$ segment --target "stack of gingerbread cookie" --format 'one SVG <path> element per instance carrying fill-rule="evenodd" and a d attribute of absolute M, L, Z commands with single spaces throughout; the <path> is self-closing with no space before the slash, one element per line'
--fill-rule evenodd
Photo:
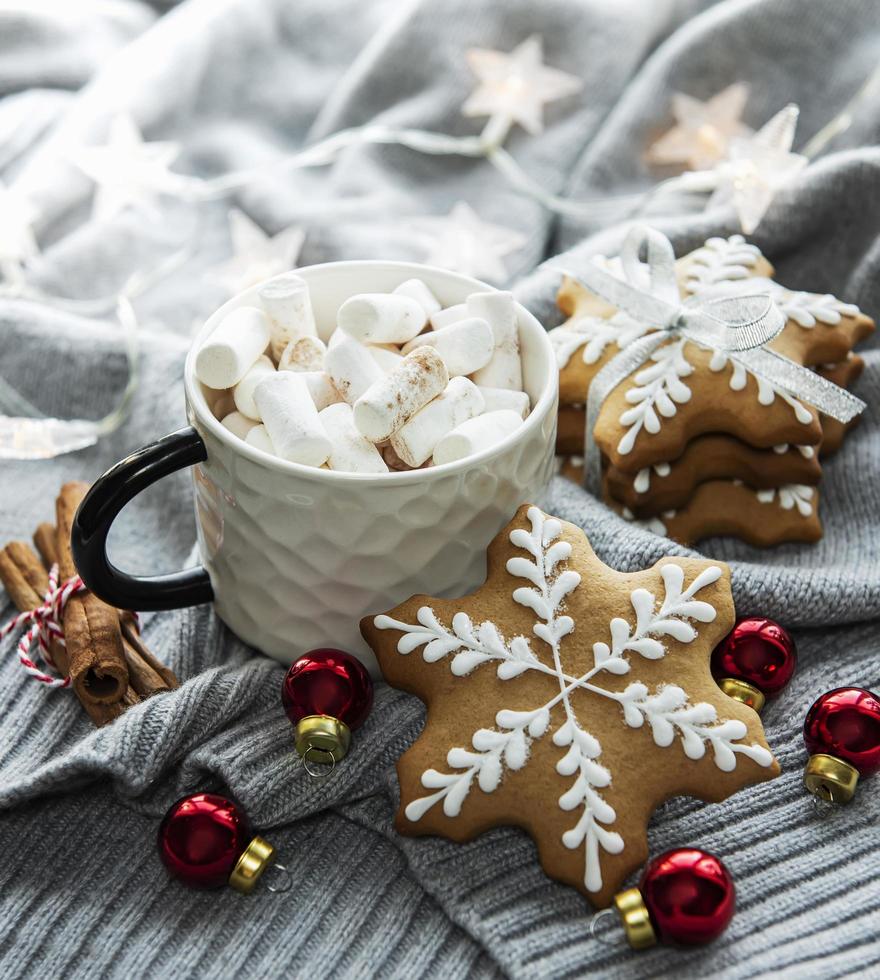
<path fill-rule="evenodd" d="M 821 475 L 820 458 L 838 450 L 849 426 L 821 413 L 721 354 L 674 335 L 610 393 L 601 406 L 592 436 L 602 456 L 604 500 L 625 517 L 684 544 L 712 535 L 734 535 L 761 547 L 789 541 L 813 542 L 822 536 L 817 489 Z M 855 383 L 865 365 L 852 348 L 874 330 L 874 322 L 855 307 L 832 296 L 791 290 L 773 280 L 774 270 L 756 246 L 737 236 L 710 239 L 700 248 L 676 262 L 676 276 L 682 296 L 715 297 L 747 292 L 768 293 L 786 317 L 785 327 L 767 346 L 847 389 Z M 581 483 L 585 448 L 585 405 L 590 385 L 600 368 L 633 342 L 656 328 L 606 304 L 578 281 L 565 278 L 557 302 L 569 320 L 551 332 L 560 371 L 560 405 L 557 447 L 562 473 Z M 620 268 L 616 260 L 598 259 L 613 274 Z"/>

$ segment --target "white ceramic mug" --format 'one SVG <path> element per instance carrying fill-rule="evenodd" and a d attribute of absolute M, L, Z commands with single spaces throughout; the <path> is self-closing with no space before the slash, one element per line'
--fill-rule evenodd
<path fill-rule="evenodd" d="M 494 448 L 456 462 L 413 471 L 376 474 L 344 473 L 304 466 L 267 455 L 234 436 L 212 415 L 212 401 L 220 394 L 204 387 L 194 375 L 195 353 L 223 318 L 240 305 L 257 305 L 257 287 L 252 287 L 221 306 L 196 337 L 184 367 L 187 413 L 191 426 L 141 449 L 116 465 L 97 481 L 80 507 L 73 531 L 74 558 L 87 587 L 119 608 L 155 610 L 213 601 L 218 615 L 239 637 L 270 656 L 288 663 L 307 650 L 325 646 L 344 648 L 360 656 L 375 674 L 376 664 L 360 636 L 359 621 L 365 615 L 390 608 L 416 593 L 444 596 L 466 593 L 485 579 L 485 548 L 523 502 L 534 500 L 548 482 L 553 466 L 558 394 L 556 360 L 544 329 L 523 306 L 517 308 L 525 387 L 534 407 L 522 426 Z M 159 478 L 193 464 L 200 553 L 204 567 L 155 578 L 136 578 L 115 568 L 106 557 L 106 539 L 113 520 L 127 501 Z M 436 268 L 403 262 L 354 261 L 323 264 L 296 270 L 308 283 L 316 319 L 325 340 L 333 329 L 340 304 L 356 293 L 390 291 L 408 278 L 421 277 L 445 307 L 463 302 L 470 293 L 492 288 L 476 280 Z"/>

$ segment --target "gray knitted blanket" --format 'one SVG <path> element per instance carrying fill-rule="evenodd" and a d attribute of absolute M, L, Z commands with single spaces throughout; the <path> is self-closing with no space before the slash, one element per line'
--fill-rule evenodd
<path fill-rule="evenodd" d="M 830 977 L 880 974 L 880 791 L 866 781 L 851 807 L 818 819 L 801 787 L 801 720 L 814 698 L 832 686 L 880 684 L 877 620 L 880 615 L 880 355 L 870 343 L 858 392 L 871 406 L 840 454 L 824 467 L 821 543 L 758 551 L 733 541 L 706 541 L 698 553 L 731 562 L 738 611 L 768 614 L 793 628 L 802 658 L 792 686 L 763 713 L 769 741 L 783 766 L 782 776 L 714 806 L 676 798 L 655 814 L 648 831 L 651 851 L 692 843 L 720 854 L 736 878 L 739 911 L 724 937 L 689 953 L 661 947 L 638 954 L 591 940 L 585 900 L 541 874 L 531 840 L 515 829 L 497 829 L 462 847 L 440 839 L 403 839 L 391 827 L 398 794 L 393 763 L 420 731 L 424 711 L 417 700 L 379 684 L 374 710 L 348 759 L 326 781 L 310 781 L 297 764 L 278 698 L 282 668 L 243 646 L 205 607 L 145 617 L 147 641 L 185 682 L 179 690 L 138 706 L 105 730 L 94 731 L 71 694 L 46 690 L 25 676 L 7 639 L 0 665 L 0 977 L 557 976 Z M 226 295 L 205 272 L 229 256 L 225 201 L 194 205 L 166 200 L 157 223 L 128 212 L 98 223 L 90 220 L 90 184 L 69 165 L 74 148 L 102 137 L 109 115 L 128 110 L 149 137 L 181 141 L 180 172 L 208 175 L 254 165 L 349 126 L 371 121 L 465 135 L 480 125 L 459 113 L 473 83 L 462 53 L 471 45 L 509 50 L 532 33 L 543 34 L 547 63 L 585 79 L 583 93 L 548 107 L 542 136 L 514 131 L 507 148 L 545 190 L 584 199 L 643 190 L 655 179 L 641 160 L 645 144 L 667 125 L 673 90 L 705 98 L 740 78 L 752 84 L 745 121 L 758 126 L 790 100 L 802 107 L 797 149 L 843 106 L 877 64 L 880 24 L 875 0 L 548 0 L 371 0 L 196 0 L 150 7 L 136 0 L 59 4 L 17 0 L 0 6 L 0 176 L 34 201 L 42 250 L 33 279 L 49 293 L 87 298 L 116 291 L 135 269 L 151 268 L 185 243 L 196 246 L 186 265 L 140 297 L 141 378 L 130 419 L 96 447 L 45 463 L 3 462 L 0 471 L 0 541 L 26 536 L 48 516 L 64 479 L 92 479 L 125 453 L 183 424 L 182 363 L 192 330 Z M 558 220 L 510 188 L 485 161 L 419 155 L 401 147 L 353 147 L 328 166 L 286 176 L 270 170 L 238 193 L 235 203 L 271 234 L 297 222 L 307 231 L 301 265 L 337 258 L 424 258 L 404 218 L 447 213 L 458 199 L 525 236 L 507 267 L 520 299 L 553 326 L 555 276 L 538 264 L 563 251 L 569 264 L 619 247 L 625 228 L 613 220 Z M 842 296 L 876 317 L 880 309 L 880 100 L 864 103 L 852 125 L 777 198 L 754 238 L 788 285 Z M 118 326 L 39 303 L 0 300 L 0 374 L 47 414 L 98 418 L 118 399 L 127 375 Z M 229 789 L 277 847 L 295 880 L 287 895 L 192 892 L 169 880 L 156 855 L 154 836 L 163 810 L 183 792 L 213 787 Z M 143 572 L 177 569 L 191 560 L 195 537 L 189 476 L 181 474 L 140 498 L 125 514 L 112 545 L 118 562 Z M 686 551 L 621 521 L 575 486 L 556 480 L 544 507 L 584 528 L 602 560 L 625 571 Z M 647 213 L 682 253 L 714 235 L 737 231 L 732 212 L 683 198 Z M 0 594 L 4 622 L 13 609 Z"/>

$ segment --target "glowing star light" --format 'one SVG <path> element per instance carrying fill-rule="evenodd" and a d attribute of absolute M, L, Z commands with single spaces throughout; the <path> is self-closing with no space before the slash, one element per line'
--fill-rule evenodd
<path fill-rule="evenodd" d="M 468 117 L 489 116 L 504 133 L 514 123 L 518 123 L 533 136 L 543 130 L 543 105 L 574 93 L 583 87 L 582 80 L 574 76 L 542 65 L 542 38 L 534 34 L 509 53 L 479 48 L 469 49 L 466 54 L 469 65 L 480 83 L 461 110 Z"/>
<path fill-rule="evenodd" d="M 233 294 L 280 273 L 291 270 L 295 265 L 306 235 L 299 227 L 289 226 L 273 236 L 268 235 L 242 211 L 236 209 L 229 211 L 229 224 L 234 256 L 211 273 L 211 278 L 220 282 Z"/>
<path fill-rule="evenodd" d="M 647 155 L 649 162 L 661 165 L 681 164 L 693 170 L 708 170 L 726 156 L 732 139 L 749 136 L 753 131 L 740 120 L 748 97 L 748 87 L 738 81 L 704 102 L 686 94 L 674 93 L 672 97 L 672 111 L 677 124 L 649 147 Z"/>
<path fill-rule="evenodd" d="M 186 179 L 169 171 L 169 167 L 179 153 L 179 144 L 172 142 L 144 142 L 138 127 L 128 115 L 114 117 L 110 125 L 107 145 L 95 147 L 89 146 L 80 148 L 73 156 L 74 163 L 96 183 L 93 213 L 94 220 L 110 220 L 128 208 L 135 208 L 153 218 L 159 217 L 156 199 L 160 194 L 179 193 Z"/>
<path fill-rule="evenodd" d="M 526 243 L 526 235 L 512 229 L 483 221 L 467 203 L 459 201 L 447 216 L 428 216 L 416 219 L 411 226 L 429 250 L 425 262 L 478 278 L 499 282 L 508 276 L 503 258 Z"/>
<path fill-rule="evenodd" d="M 709 190 L 713 192 L 708 206 L 733 205 L 738 215 L 742 231 L 749 235 L 756 229 L 779 190 L 789 183 L 808 162 L 808 157 L 791 152 L 799 111 L 797 105 L 789 105 L 776 114 L 752 137 L 732 139 L 728 156 L 711 171 L 681 175 L 677 180 L 678 186 L 685 190 Z"/>
<path fill-rule="evenodd" d="M 24 276 L 24 266 L 39 253 L 32 226 L 36 216 L 29 201 L 19 193 L 9 189 L 0 180 L 0 277 L 15 283 L 21 282 Z"/>

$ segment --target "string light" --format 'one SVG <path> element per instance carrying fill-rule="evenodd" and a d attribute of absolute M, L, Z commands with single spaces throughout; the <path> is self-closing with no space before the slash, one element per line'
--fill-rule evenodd
<path fill-rule="evenodd" d="M 671 108 L 676 124 L 649 147 L 646 155 L 649 162 L 660 165 L 681 164 L 692 170 L 703 170 L 711 168 L 727 156 L 732 138 L 749 136 L 752 131 L 741 119 L 748 96 L 748 86 L 740 82 L 735 82 L 707 100 L 702 101 L 684 93 L 677 92 L 672 95 Z"/>
<path fill-rule="evenodd" d="M 131 207 L 156 221 L 161 217 L 158 201 L 159 195 L 180 193 L 186 185 L 185 179 L 168 169 L 180 153 L 180 144 L 173 142 L 145 142 L 134 120 L 129 115 L 120 115 L 113 118 L 109 127 L 107 144 L 100 146 L 82 146 L 72 156 L 73 161 L 95 184 L 93 219 L 107 222 Z"/>
<path fill-rule="evenodd" d="M 750 234 L 756 229 L 779 190 L 789 184 L 808 162 L 808 157 L 791 152 L 799 113 L 798 106 L 788 105 L 770 119 L 759 131 L 749 137 L 742 137 L 731 140 L 728 156 L 722 160 L 710 171 L 686 173 L 678 177 L 679 185 L 684 190 L 712 191 L 709 207 L 733 204 L 743 232 Z"/>
<path fill-rule="evenodd" d="M 543 108 L 545 104 L 578 92 L 584 87 L 580 78 L 543 65 L 542 37 L 534 34 L 508 53 L 490 49 L 472 48 L 465 51 L 468 64 L 478 80 L 479 85 L 462 107 L 463 115 L 470 117 L 488 116 L 490 120 L 483 134 L 485 141 L 499 145 L 504 142 L 513 124 L 520 124 L 529 134 L 538 135 L 543 131 Z"/>
<path fill-rule="evenodd" d="M 233 208 L 228 216 L 233 257 L 209 273 L 210 277 L 224 286 L 230 294 L 236 294 L 252 285 L 294 268 L 305 238 L 305 233 L 300 227 L 292 225 L 271 236 L 266 233 L 242 211 Z"/>
<path fill-rule="evenodd" d="M 520 248 L 528 238 L 516 230 L 482 220 L 466 202 L 458 201 L 447 216 L 426 216 L 414 219 L 409 224 L 411 229 L 427 248 L 426 262 L 471 276 L 497 282 L 507 277 L 503 258 Z"/>

